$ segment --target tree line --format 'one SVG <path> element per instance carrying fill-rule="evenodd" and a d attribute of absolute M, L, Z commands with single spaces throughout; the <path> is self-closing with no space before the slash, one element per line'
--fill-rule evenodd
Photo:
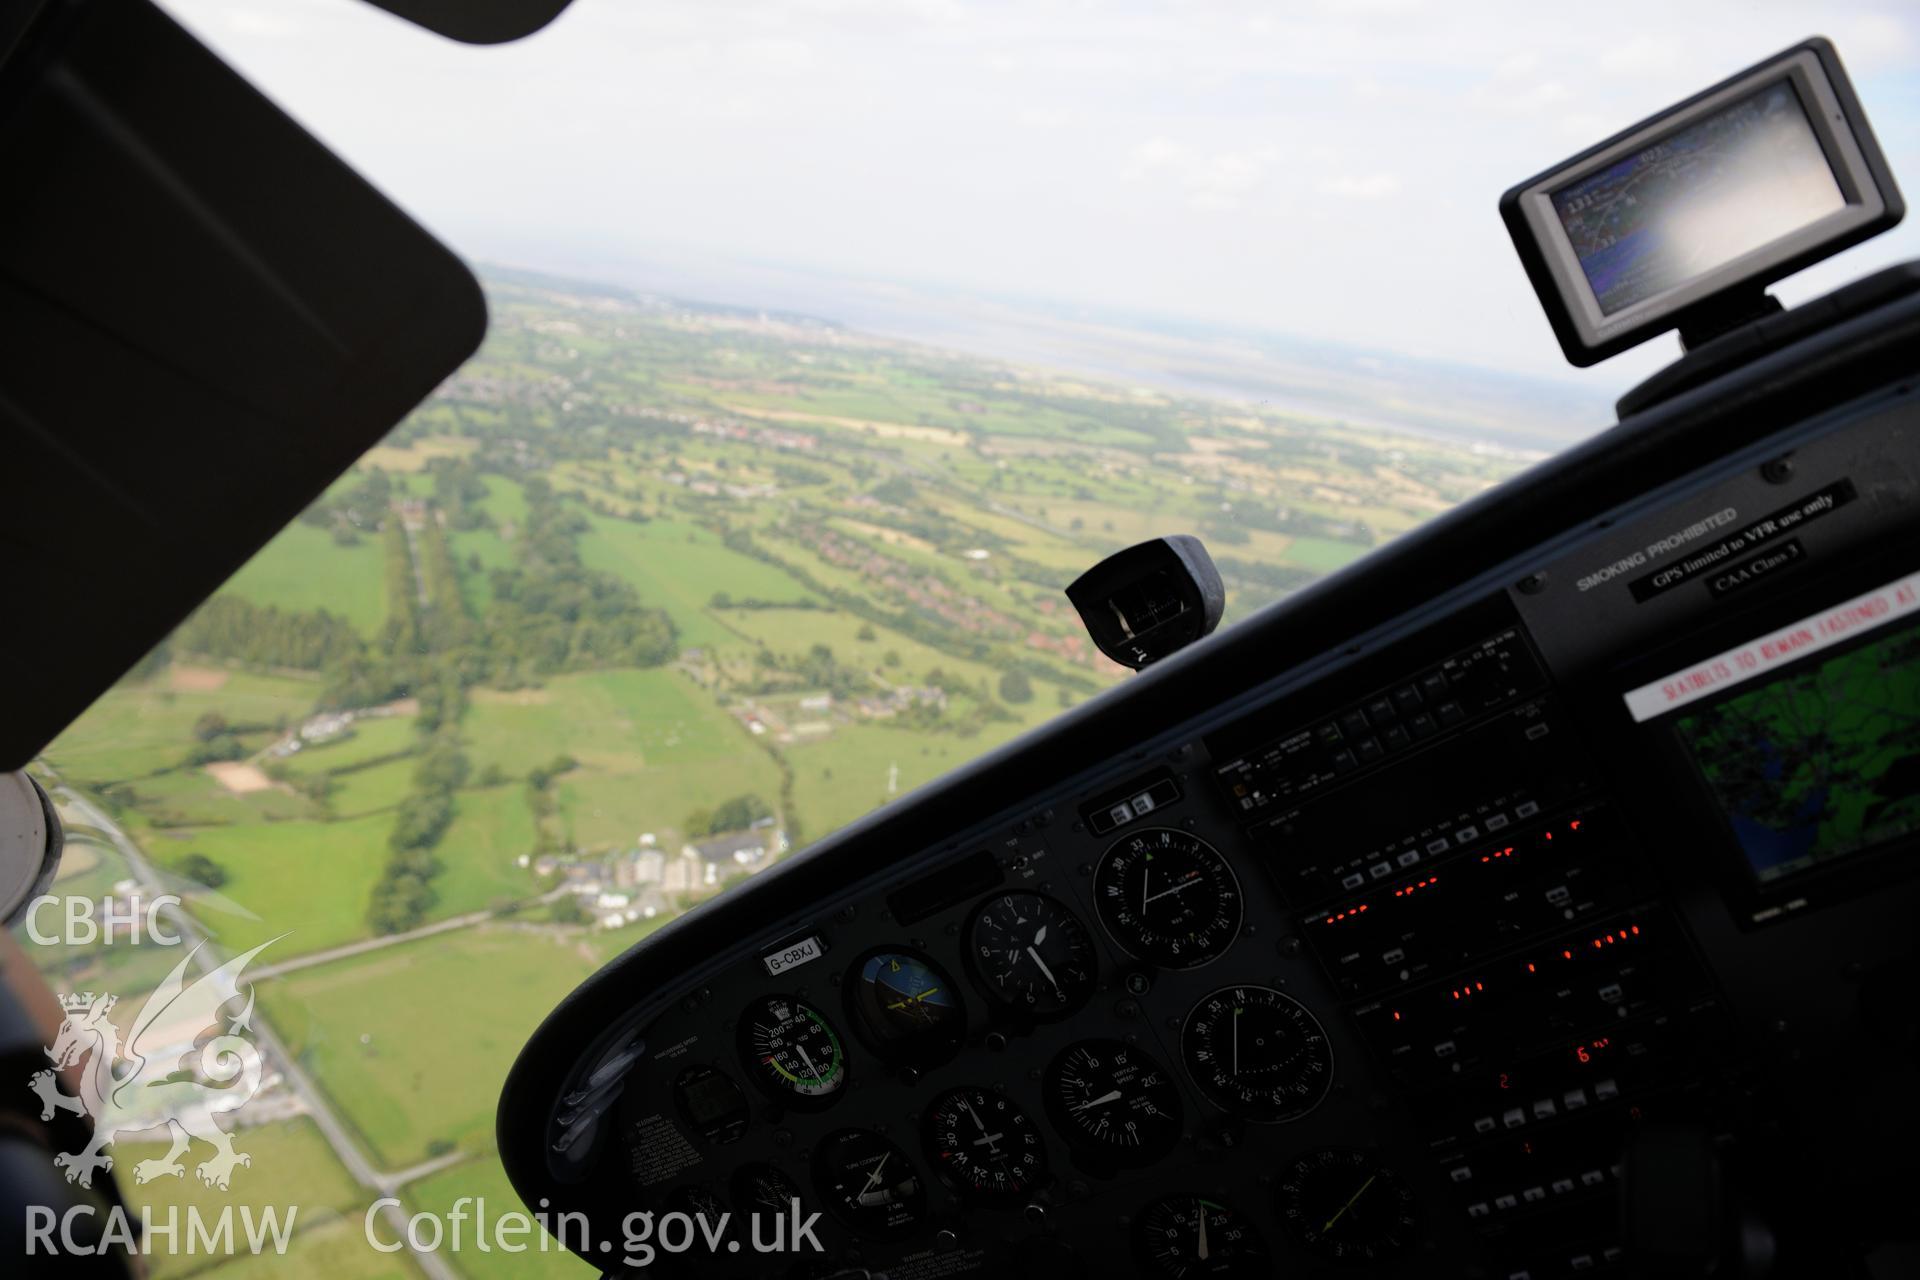
<path fill-rule="evenodd" d="M 466 782 L 471 767 L 467 757 L 448 739 L 430 744 L 414 770 L 412 791 L 400 802 L 389 838 L 389 857 L 370 893 L 367 921 L 377 934 L 403 933 L 420 925 L 439 898 L 432 882 L 443 866 L 433 852 L 453 821 L 456 791 Z"/>
<path fill-rule="evenodd" d="M 173 650 L 258 666 L 319 670 L 357 655 L 363 642 L 348 619 L 324 611 L 282 610 L 274 606 L 260 606 L 234 595 L 218 595 L 189 617 L 172 639 Z"/>
<path fill-rule="evenodd" d="M 365 638 L 346 619 L 323 611 L 282 610 L 223 593 L 188 618 L 170 643 L 170 649 L 258 666 L 318 671 L 324 676 L 320 706 L 340 708 L 371 706 L 409 695 L 440 699 L 446 684 L 496 683 L 513 688 L 551 674 L 592 669 L 658 666 L 678 654 L 678 634 L 666 611 L 645 605 L 633 588 L 613 575 L 585 567 L 576 544 L 587 523 L 544 478 L 524 482 L 529 515 L 515 537 L 515 564 L 490 573 L 491 605 L 477 618 L 462 590 L 462 571 L 451 550 L 438 505 L 429 505 L 413 538 L 391 511 L 380 520 L 387 614 L 376 636 Z M 463 465 L 435 473 L 436 504 L 444 493 L 457 507 L 445 524 L 458 527 L 486 518 L 472 496 L 473 473 Z M 367 483 L 337 502 L 364 502 L 368 493 L 391 493 L 389 487 Z"/>

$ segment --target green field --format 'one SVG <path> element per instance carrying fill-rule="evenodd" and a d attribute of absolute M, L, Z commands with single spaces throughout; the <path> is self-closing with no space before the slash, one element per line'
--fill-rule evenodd
<path fill-rule="evenodd" d="M 438 917 L 494 907 L 529 896 L 535 887 L 529 873 L 514 862 L 533 848 L 534 824 L 522 788 L 510 784 L 488 789 L 470 788 L 461 792 L 456 800 L 454 821 L 435 852 L 445 868 L 433 883 L 440 900 L 432 915 Z"/>
<path fill-rule="evenodd" d="M 170 828 L 224 825 L 252 825 L 313 816 L 313 805 L 303 797 L 279 786 L 242 794 L 233 792 L 213 778 L 204 768 L 183 768 L 139 781 L 135 789 L 140 801 L 142 815 L 154 824 Z"/>
<path fill-rule="evenodd" d="M 359 801 L 379 798 L 360 789 L 378 782 L 396 800 L 410 784 L 411 763 L 404 761 L 347 775 L 335 801 L 343 816 L 332 822 L 294 821 L 169 833 L 179 850 L 166 856 L 176 858 L 189 851 L 204 853 L 225 869 L 229 878 L 221 894 L 258 919 L 252 920 L 209 904 L 196 903 L 196 912 L 230 946 L 242 947 L 285 933 L 264 962 L 269 963 L 367 937 L 366 913 L 371 888 L 387 858 L 391 815 L 381 810 L 350 817 Z M 464 790 L 456 800 L 454 821 L 435 853 L 444 868 L 433 884 L 439 898 L 427 920 L 498 906 L 531 895 L 536 887 L 529 873 L 513 862 L 532 848 L 532 821 L 518 786 Z"/>
<path fill-rule="evenodd" d="M 789 658 L 801 657 L 817 644 L 825 644 L 840 662 L 859 669 L 888 684 L 920 685 L 936 670 L 971 686 L 996 684 L 1000 671 L 989 663 L 957 657 L 882 626 L 874 626 L 849 613 L 812 610 L 739 611 L 736 615 L 741 630 L 766 649 Z M 1003 706 L 1021 726 L 1036 724 L 1060 710 L 1051 688 L 1038 682 L 1033 702 Z M 897 666 L 887 663 L 889 653 L 899 659 Z M 804 815 L 811 821 L 824 816 L 808 812 Z M 830 828 L 809 826 L 818 835 Z M 874 726 L 857 724 L 850 729 L 863 730 Z M 978 745 L 955 759 L 978 752 Z M 863 632 L 871 632 L 872 639 L 861 639 Z M 958 739 L 942 734 L 950 742 Z"/>
<path fill-rule="evenodd" d="M 696 686 L 677 671 L 653 670 L 592 673 L 555 677 L 542 688 L 477 697 L 462 726 L 476 770 L 495 764 L 514 777 L 565 753 L 580 763 L 555 784 L 573 841 L 590 848 L 632 842 L 640 831 L 677 828 L 688 811 L 748 790 L 770 798 L 779 788 L 774 764 L 754 747 L 747 735 Z"/>
<path fill-rule="evenodd" d="M 353 1214 L 322 1220 L 310 1228 L 303 1227 L 284 1256 L 269 1254 L 236 1257 L 212 1270 L 196 1273 L 210 1280 L 338 1280 L 346 1276 L 358 1280 L 417 1280 L 422 1274 L 407 1251 L 388 1254 L 373 1250 L 366 1241 L 362 1218 L 364 1209 Z M 380 1230 L 392 1231 L 383 1221 Z"/>
<path fill-rule="evenodd" d="M 130 1173 L 140 1161 L 164 1157 L 169 1145 L 165 1140 L 116 1142 L 113 1149 L 117 1171 L 130 1208 L 148 1207 L 161 1222 L 170 1209 L 179 1211 L 182 1237 L 171 1250 L 162 1245 L 152 1255 L 152 1274 L 159 1280 L 200 1271 L 209 1265 L 208 1255 L 188 1253 L 185 1238 L 188 1211 L 198 1211 L 204 1223 L 216 1221 L 225 1206 L 234 1206 L 236 1247 L 245 1250 L 239 1208 L 275 1212 L 284 1223 L 291 1213 L 294 1233 L 290 1254 L 305 1248 L 307 1233 L 325 1233 L 331 1224 L 350 1221 L 359 1242 L 359 1217 L 372 1197 L 352 1181 L 310 1119 L 303 1117 L 232 1131 L 234 1147 L 251 1158 L 251 1164 L 233 1170 L 231 1189 L 224 1191 L 199 1181 L 196 1166 L 212 1154 L 212 1148 L 197 1142 L 180 1160 L 184 1173 L 136 1183 Z M 230 1263 L 220 1267 L 219 1274 L 226 1277 Z"/>
<path fill-rule="evenodd" d="M 398 804 L 411 789 L 415 763 L 412 758 L 402 758 L 341 774 L 334 778 L 329 801 L 335 814 L 343 820 L 385 811 Z"/>
<path fill-rule="evenodd" d="M 1289 562 L 1324 574 L 1341 568 L 1364 555 L 1368 549 L 1354 544 L 1317 538 L 1304 537 L 1294 539 L 1287 549 L 1286 558 Z"/>
<path fill-rule="evenodd" d="M 485 479 L 486 496 L 481 505 L 488 516 L 503 527 L 514 528 L 523 525 L 527 515 L 527 502 L 521 485 L 512 479 L 501 476 L 490 476 Z"/>
<path fill-rule="evenodd" d="M 641 936 L 637 929 L 587 938 L 557 934 L 549 928 L 502 924 L 418 941 L 286 976 L 261 993 L 275 1026 L 311 1070 L 378 1162 L 393 1169 L 426 1160 L 436 1139 L 479 1153 L 490 1149 L 500 1082 L 528 1036 L 558 1000 L 609 958 Z"/>
<path fill-rule="evenodd" d="M 317 692 L 317 683 L 306 679 L 197 668 L 184 672 L 176 667 L 148 681 L 124 682 L 110 690 L 69 727 L 44 754 L 63 776 L 91 784 L 138 779 L 178 766 L 193 743 L 192 731 L 197 718 L 214 711 L 236 724 L 269 726 L 298 720 L 311 711 Z M 243 742 L 261 747 L 274 736 L 270 731 L 243 734 Z"/>
<path fill-rule="evenodd" d="M 305 523 L 294 523 L 282 531 L 221 589 L 259 604 L 303 612 L 322 610 L 344 617 L 364 632 L 377 628 L 386 614 L 378 537 L 361 536 L 354 546 L 341 547 L 327 530 Z"/>
<path fill-rule="evenodd" d="M 435 459 L 466 457 L 474 451 L 474 443 L 470 440 L 448 435 L 430 435 L 421 437 L 402 447 L 386 445 L 375 446 L 362 460 L 362 465 L 375 467 L 394 472 L 408 473 L 423 470 Z M 443 406 L 427 405 L 416 411 L 413 424 L 429 430 L 444 430 L 452 426 Z"/>
<path fill-rule="evenodd" d="M 336 773 L 399 753 L 412 751 L 416 745 L 411 717 L 404 715 L 368 716 L 357 719 L 344 736 L 315 745 L 308 745 L 286 762 L 294 771 L 303 773 L 320 772 Z"/>
<path fill-rule="evenodd" d="M 856 819 L 887 801 L 890 770 L 897 767 L 897 796 L 930 781 L 985 750 L 1018 734 L 1019 725 L 995 725 L 971 738 L 878 726 L 853 726 L 821 742 L 798 745 L 788 751 L 795 774 L 796 800 L 811 824 L 807 831 L 820 836 Z"/>
<path fill-rule="evenodd" d="M 588 566 L 615 574 L 636 587 L 644 600 L 669 610 L 684 645 L 695 647 L 736 643 L 740 639 L 725 617 L 707 609 L 710 599 L 720 591 L 738 599 L 755 598 L 774 602 L 817 599 L 775 568 L 724 547 L 712 532 L 678 521 L 652 521 L 643 525 L 591 515 L 592 533 L 582 540 L 581 553 Z"/>
<path fill-rule="evenodd" d="M 387 857 L 388 817 L 378 814 L 336 822 L 285 822 L 249 827 L 209 828 L 191 834 L 184 847 L 205 854 L 227 870 L 229 879 L 220 891 L 254 919 L 201 904 L 195 910 L 228 948 L 243 948 L 285 934 L 262 958 L 262 963 L 274 963 L 302 953 L 329 948 L 365 936 L 368 893 Z"/>
<path fill-rule="evenodd" d="M 482 616 L 493 598 L 489 575 L 492 570 L 511 567 L 514 558 L 512 545 L 494 528 L 452 532 L 449 536 L 450 548 L 464 569 L 461 584 L 462 593 L 468 608 L 476 616 Z M 470 562 L 477 562 L 480 571 L 471 571 Z"/>

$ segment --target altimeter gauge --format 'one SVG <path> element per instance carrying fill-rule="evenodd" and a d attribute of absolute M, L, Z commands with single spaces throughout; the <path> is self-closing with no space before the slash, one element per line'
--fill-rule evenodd
<path fill-rule="evenodd" d="M 1043 1020 L 1064 1016 L 1081 1006 L 1094 991 L 1098 970 L 1092 940 L 1082 922 L 1063 904 L 1046 895 L 1024 891 L 998 894 L 980 905 L 969 926 L 967 958 L 977 979 L 997 1005 Z"/>

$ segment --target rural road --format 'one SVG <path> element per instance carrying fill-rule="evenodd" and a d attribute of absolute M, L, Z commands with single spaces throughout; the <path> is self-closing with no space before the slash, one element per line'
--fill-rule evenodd
<path fill-rule="evenodd" d="M 449 918 L 405 932 L 381 936 L 295 957 L 281 963 L 260 967 L 252 971 L 255 980 L 263 980 L 371 952 L 395 945 L 474 926 L 494 917 L 495 912 L 483 910 Z M 536 901 L 550 901 L 550 894 Z"/>
<path fill-rule="evenodd" d="M 382 1174 L 365 1156 L 324 1095 L 272 1029 L 263 1012 L 256 1006 L 249 1024 L 266 1055 L 307 1110 L 332 1149 L 357 1183 L 387 1197 L 404 1182 L 446 1166 L 433 1161 L 397 1174 Z M 62 807 L 80 816 L 107 836 L 144 890 L 157 895 L 165 888 L 143 852 L 109 815 L 65 785 L 56 783 L 50 790 Z M 169 923 L 187 941 L 198 946 L 194 960 L 203 973 L 213 971 L 229 957 L 185 910 L 170 906 L 164 909 Z M 412 1257 L 431 1280 L 462 1280 L 458 1273 L 437 1253 L 415 1250 Z M 390 1205 L 381 1210 L 391 1232 L 390 1239 L 404 1239 L 407 1216 L 403 1208 Z M 267 970 L 258 970 L 254 977 L 266 976 Z"/>

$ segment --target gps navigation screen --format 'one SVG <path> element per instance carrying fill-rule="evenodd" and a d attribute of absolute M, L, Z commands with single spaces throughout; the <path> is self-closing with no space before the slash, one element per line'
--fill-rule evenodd
<path fill-rule="evenodd" d="M 1908 628 L 1678 718 L 1677 728 L 1758 879 L 1765 883 L 1920 832 L 1920 630 Z"/>
<path fill-rule="evenodd" d="M 1553 205 L 1601 311 L 1608 315 L 1670 289 L 1845 207 L 1845 200 L 1792 83 L 1780 81 L 1552 195 Z"/>

